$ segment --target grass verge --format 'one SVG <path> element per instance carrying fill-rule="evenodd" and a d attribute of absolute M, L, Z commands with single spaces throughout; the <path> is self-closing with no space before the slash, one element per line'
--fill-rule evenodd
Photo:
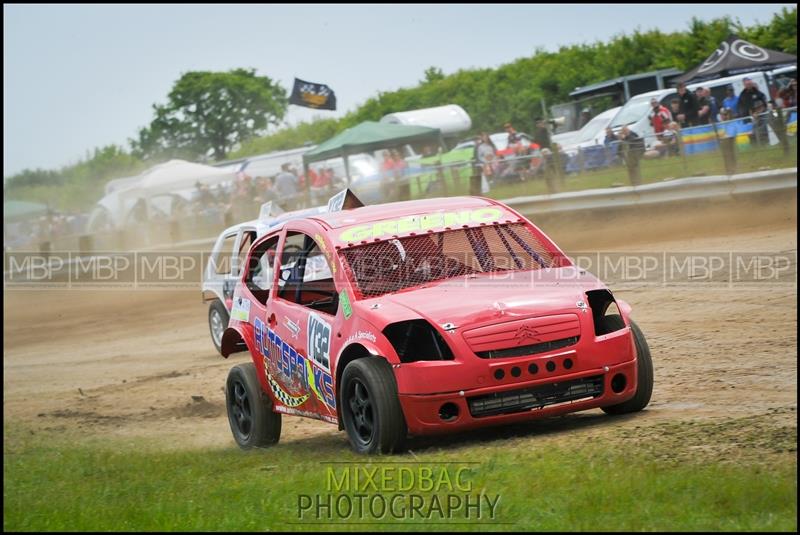
<path fill-rule="evenodd" d="M 7 425 L 4 452 L 4 530 L 429 530 L 731 530 L 796 530 L 796 453 L 783 453 L 765 462 L 661 455 L 676 447 L 674 442 L 658 440 L 661 433 L 649 434 L 648 447 L 611 437 L 556 442 L 529 437 L 458 443 L 393 457 L 366 458 L 350 453 L 339 440 L 311 438 L 258 451 L 242 452 L 230 445 L 212 450 L 160 450 L 157 445 L 97 437 L 77 442 L 60 435 Z M 433 511 L 433 501 L 465 496 L 499 498 L 493 514 L 487 506 L 465 518 L 464 510 Z M 343 507 L 328 514 L 315 506 L 300 513 L 301 495 L 317 498 L 348 496 L 353 511 L 347 516 Z M 378 516 L 380 508 L 358 515 L 353 501 L 364 493 L 368 502 L 402 494 L 393 512 Z M 443 470 L 452 484 L 428 490 L 419 472 L 420 467 L 431 469 L 431 479 L 441 480 Z M 402 490 L 398 474 L 401 466 L 414 472 L 412 489 Z M 417 494 L 425 505 L 414 514 L 408 508 L 410 494 Z M 374 489 L 365 474 L 374 468 Z M 387 466 L 394 475 L 387 486 L 385 476 Z M 350 474 L 349 485 L 342 484 L 345 471 Z"/>

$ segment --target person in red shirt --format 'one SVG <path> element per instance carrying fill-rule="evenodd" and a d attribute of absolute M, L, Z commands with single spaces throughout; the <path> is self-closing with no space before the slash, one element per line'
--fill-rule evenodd
<path fill-rule="evenodd" d="M 388 178 L 392 176 L 395 165 L 395 161 L 389 150 L 383 151 L 383 160 L 381 165 L 381 169 L 383 173 L 384 178 Z"/>
<path fill-rule="evenodd" d="M 649 115 L 650 122 L 658 139 L 662 139 L 662 134 L 667 128 L 669 124 L 673 120 L 671 112 L 665 106 L 661 105 L 658 99 L 652 98 L 650 101 L 651 107 L 651 111 Z"/>
<path fill-rule="evenodd" d="M 407 167 L 407 163 L 403 157 L 399 150 L 394 149 L 391 152 L 393 160 L 393 168 L 395 172 L 395 177 L 398 178 L 402 177 Z"/>

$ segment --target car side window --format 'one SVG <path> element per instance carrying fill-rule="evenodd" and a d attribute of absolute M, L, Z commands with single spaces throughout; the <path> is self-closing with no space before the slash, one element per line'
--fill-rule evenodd
<path fill-rule="evenodd" d="M 237 265 L 238 273 L 241 273 L 249 251 L 256 238 L 256 232 L 251 230 L 249 231 L 245 231 L 242 235 L 237 256 Z"/>
<path fill-rule="evenodd" d="M 231 263 L 234 246 L 237 235 L 236 232 L 225 236 L 222 244 L 219 250 L 216 251 L 213 257 L 213 264 L 216 275 L 227 275 L 231 273 Z"/>
<path fill-rule="evenodd" d="M 284 248 L 281 257 L 280 271 L 278 283 L 279 298 L 316 310 L 330 314 L 335 316 L 338 306 L 338 295 L 336 291 L 332 272 L 326 256 L 316 241 L 308 235 L 298 232 L 289 232 L 287 236 Z"/>
<path fill-rule="evenodd" d="M 266 304 L 268 299 L 274 277 L 274 268 L 279 236 L 276 236 L 265 241 L 258 245 L 251 255 L 247 273 L 244 281 L 247 287 L 256 299 L 262 304 Z"/>

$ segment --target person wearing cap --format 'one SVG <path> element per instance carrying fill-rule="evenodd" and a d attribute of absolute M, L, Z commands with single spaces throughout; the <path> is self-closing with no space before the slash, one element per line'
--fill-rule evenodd
<path fill-rule="evenodd" d="M 743 79 L 744 84 L 744 88 L 740 94 L 738 99 L 737 114 L 741 117 L 745 117 L 752 114 L 757 100 L 766 103 L 768 99 L 757 87 L 751 78 L 747 77 Z"/>
<path fill-rule="evenodd" d="M 730 112 L 728 119 L 723 119 L 726 120 L 737 118 L 737 114 L 739 98 L 736 94 L 733 86 L 729 85 L 726 89 L 726 96 L 723 100 L 723 108 L 727 108 Z"/>

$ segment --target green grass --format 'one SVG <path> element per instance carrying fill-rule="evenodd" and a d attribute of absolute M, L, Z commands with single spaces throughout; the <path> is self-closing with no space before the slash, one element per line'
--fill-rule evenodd
<path fill-rule="evenodd" d="M 242 452 L 229 443 L 212 450 L 161 450 L 157 444 L 116 439 L 105 442 L 98 437 L 77 442 L 55 434 L 6 426 L 4 461 L 4 530 L 13 530 L 379 530 L 422 530 L 439 528 L 477 530 L 796 530 L 796 456 L 784 454 L 772 463 L 666 458 L 617 440 L 603 439 L 554 442 L 546 437 L 505 437 L 489 440 L 442 442 L 414 454 L 368 459 L 349 452 L 343 440 L 327 437 L 310 438 L 254 452 Z M 377 462 L 405 462 L 408 467 L 428 466 L 434 469 L 466 467 L 472 494 L 500 495 L 496 519 L 468 522 L 461 517 L 426 525 L 421 520 L 363 525 L 344 523 L 302 524 L 297 515 L 298 495 L 325 493 L 326 473 L 330 461 L 354 463 L 350 466 L 378 467 Z M 416 492 L 429 499 L 432 493 Z"/>

